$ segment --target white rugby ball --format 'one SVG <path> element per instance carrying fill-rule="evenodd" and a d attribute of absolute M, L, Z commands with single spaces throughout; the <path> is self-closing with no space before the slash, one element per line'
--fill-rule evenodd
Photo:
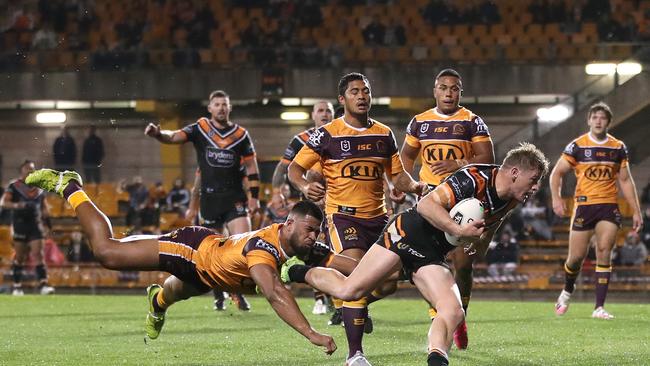
<path fill-rule="evenodd" d="M 474 221 L 484 219 L 484 208 L 482 202 L 475 198 L 467 198 L 457 203 L 449 212 L 450 216 L 457 224 L 462 225 Z M 445 233 L 445 236 L 447 240 L 451 245 L 458 246 L 463 244 L 458 237 Z"/>

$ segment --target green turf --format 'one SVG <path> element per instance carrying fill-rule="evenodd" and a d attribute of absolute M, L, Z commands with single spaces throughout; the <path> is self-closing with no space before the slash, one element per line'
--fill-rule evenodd
<path fill-rule="evenodd" d="M 75 296 L 69 295 L 12 297 L 4 295 L 0 297 L 0 365 L 237 365 L 293 365 L 343 365 L 347 347 L 342 327 L 327 327 L 327 316 L 311 316 L 311 299 L 301 299 L 300 304 L 315 328 L 333 334 L 340 349 L 330 358 L 280 321 L 262 298 L 252 298 L 253 312 L 243 313 L 231 309 L 219 313 L 213 312 L 209 296 L 202 297 L 176 304 L 169 312 L 165 328 L 157 340 L 144 342 L 143 325 L 147 306 L 143 289 L 143 296 Z M 616 320 L 608 321 L 590 319 L 592 304 L 575 303 L 564 318 L 557 318 L 552 311 L 553 304 L 533 302 L 495 302 L 473 301 L 468 319 L 470 342 L 469 350 L 461 352 L 452 350 L 451 365 L 650 365 L 650 306 L 634 304 L 609 304 L 607 308 L 616 316 Z M 426 365 L 426 335 L 428 328 L 426 308 L 422 300 L 391 299 L 378 302 L 371 306 L 371 313 L 375 322 L 375 332 L 365 338 L 365 351 L 373 365 Z"/>

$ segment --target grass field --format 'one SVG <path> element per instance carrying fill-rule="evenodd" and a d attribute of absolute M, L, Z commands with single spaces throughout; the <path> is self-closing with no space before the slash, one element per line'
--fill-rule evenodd
<path fill-rule="evenodd" d="M 326 326 L 328 317 L 311 315 L 311 299 L 300 299 L 300 305 L 314 326 L 334 336 L 340 349 L 330 358 L 282 323 L 262 297 L 252 297 L 253 312 L 243 313 L 231 309 L 218 313 L 212 311 L 210 297 L 197 298 L 176 304 L 169 312 L 167 323 L 159 339 L 145 343 L 142 327 L 146 309 L 145 296 L 93 296 L 59 295 L 48 297 L 34 296 L 14 297 L 3 295 L 0 300 L 0 365 L 278 365 L 343 365 L 347 349 L 343 328 Z M 467 351 L 451 351 L 451 365 L 650 365 L 650 305 L 609 303 L 608 309 L 617 317 L 611 321 L 590 319 L 592 304 L 574 303 L 566 317 L 558 318 L 552 313 L 552 303 L 473 301 L 468 318 L 470 345 Z M 374 366 L 426 365 L 426 336 L 428 325 L 424 301 L 412 299 L 389 299 L 372 304 L 371 311 L 375 324 L 375 332 L 365 337 L 365 351 Z"/>

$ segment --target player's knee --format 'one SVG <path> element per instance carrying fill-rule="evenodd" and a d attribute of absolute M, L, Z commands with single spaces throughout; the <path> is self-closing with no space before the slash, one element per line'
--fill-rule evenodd
<path fill-rule="evenodd" d="M 388 281 L 383 284 L 379 290 L 381 297 L 385 297 L 390 295 L 396 292 L 397 290 L 397 281 Z"/>

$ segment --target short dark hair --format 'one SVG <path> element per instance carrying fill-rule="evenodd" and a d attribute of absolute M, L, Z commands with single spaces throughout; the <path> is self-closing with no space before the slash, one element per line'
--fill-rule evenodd
<path fill-rule="evenodd" d="M 456 70 L 449 68 L 445 69 L 443 69 L 443 70 L 439 72 L 435 78 L 436 82 L 439 78 L 446 76 L 450 76 L 458 78 L 462 83 L 462 79 L 460 75 Z"/>
<path fill-rule="evenodd" d="M 218 97 L 230 98 L 228 94 L 225 91 L 221 90 L 216 90 L 212 92 L 211 92 L 209 96 L 209 100 L 210 102 L 213 98 Z"/>
<path fill-rule="evenodd" d="M 19 169 L 20 170 L 22 170 L 22 168 L 29 164 L 34 164 L 36 163 L 32 160 L 26 159 L 20 164 Z"/>
<path fill-rule="evenodd" d="M 320 222 L 322 221 L 324 217 L 321 209 L 314 203 L 307 200 L 303 200 L 296 203 L 291 210 L 290 214 L 298 215 L 303 217 L 308 215 L 314 217 Z"/>
<path fill-rule="evenodd" d="M 601 111 L 604 112 L 607 117 L 608 121 L 608 125 L 612 122 L 613 116 L 611 109 L 606 103 L 602 102 L 598 102 L 590 107 L 587 116 L 588 120 L 594 113 Z"/>
<path fill-rule="evenodd" d="M 348 85 L 351 81 L 357 80 L 361 80 L 365 82 L 369 85 L 369 81 L 366 76 L 360 73 L 356 72 L 352 72 L 343 76 L 340 80 L 338 84 L 338 95 L 340 96 L 344 96 L 347 89 Z"/>

